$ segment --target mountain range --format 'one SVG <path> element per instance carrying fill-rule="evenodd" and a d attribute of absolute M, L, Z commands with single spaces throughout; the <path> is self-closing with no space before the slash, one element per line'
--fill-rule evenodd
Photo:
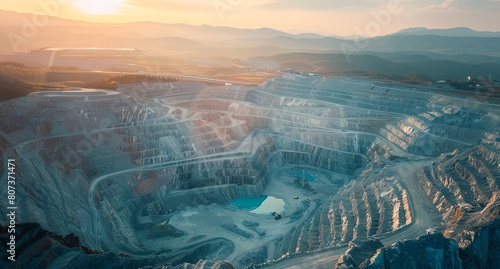
<path fill-rule="evenodd" d="M 113 48 L 138 48 L 145 51 L 146 55 L 157 55 L 182 58 L 191 57 L 224 57 L 228 59 L 243 59 L 255 57 L 274 57 L 274 59 L 287 59 L 282 54 L 307 55 L 314 59 L 323 54 L 342 55 L 340 58 L 335 56 L 323 58 L 332 60 L 312 70 L 303 65 L 304 71 L 320 71 L 328 73 L 334 71 L 327 67 L 342 65 L 342 69 L 369 71 L 374 68 L 387 71 L 394 70 L 400 73 L 406 70 L 417 72 L 423 71 L 428 77 L 461 77 L 465 74 L 479 72 L 485 76 L 491 74 L 500 76 L 497 72 L 500 68 L 500 32 L 481 32 L 466 28 L 438 29 L 417 28 L 405 29 L 391 35 L 370 38 L 364 37 L 347 37 L 325 36 L 313 33 L 292 34 L 270 28 L 246 29 L 205 25 L 167 24 L 152 22 L 111 23 L 93 23 L 53 17 L 49 17 L 47 25 L 36 27 L 36 34 L 29 37 L 23 36 L 23 26 L 33 15 L 0 10 L 0 35 L 8 42 L 0 42 L 0 54 L 11 54 L 15 52 L 26 52 L 46 47 L 67 48 L 85 48 L 90 47 Z M 355 66 L 351 61 L 353 56 L 357 57 L 355 62 L 366 62 L 371 64 Z M 445 69 L 455 70 L 460 69 L 456 74 Z"/>
<path fill-rule="evenodd" d="M 398 35 L 420 35 L 418 36 L 427 35 L 450 36 L 454 36 L 459 37 L 457 36 L 468 37 L 500 37 L 500 32 L 482 31 L 476 31 L 466 27 L 460 27 L 445 29 L 430 29 L 423 27 L 412 28 L 404 29 L 396 33 Z"/>

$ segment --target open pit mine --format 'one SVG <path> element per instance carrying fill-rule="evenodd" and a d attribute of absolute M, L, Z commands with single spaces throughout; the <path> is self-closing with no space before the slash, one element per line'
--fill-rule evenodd
<path fill-rule="evenodd" d="M 210 86 L 198 82 L 142 83 L 120 85 L 116 91 L 85 89 L 36 93 L 0 103 L 0 145 L 2 168 L 1 190 L 7 190 L 8 162 L 14 160 L 16 169 L 16 264 L 9 263 L 6 243 L 1 245 L 1 268 L 77 268 L 332 268 L 496 268 L 500 268 L 499 186 L 500 180 L 500 104 L 431 91 L 422 87 L 343 77 L 329 78 L 313 75 L 284 74 L 257 86 Z M 2 205 L 0 219 L 4 231 L 9 224 L 8 208 Z M 3 232 L 2 243 L 9 238 Z"/>

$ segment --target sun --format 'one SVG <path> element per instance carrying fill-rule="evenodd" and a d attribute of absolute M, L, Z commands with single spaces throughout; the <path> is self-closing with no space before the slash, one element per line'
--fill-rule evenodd
<path fill-rule="evenodd" d="M 125 0 L 73 0 L 73 4 L 84 12 L 92 14 L 114 14 L 124 1 Z"/>

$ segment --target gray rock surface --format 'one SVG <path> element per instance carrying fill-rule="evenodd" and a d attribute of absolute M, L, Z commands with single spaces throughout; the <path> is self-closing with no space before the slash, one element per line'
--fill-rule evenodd
<path fill-rule="evenodd" d="M 403 268 L 408 269 L 413 268 L 417 269 L 438 268 L 445 268 L 462 269 L 462 262 L 459 256 L 459 250 L 457 242 L 453 240 L 445 238 L 440 232 L 419 237 L 418 239 L 401 241 L 394 244 L 392 246 L 379 249 L 372 257 L 362 262 L 358 261 L 366 256 L 367 252 L 356 253 L 357 257 L 350 259 L 358 262 L 357 266 L 353 263 L 350 267 L 341 267 L 340 260 L 334 268 L 362 268 L 364 269 Z M 351 256 L 355 253 L 349 253 Z"/>
<path fill-rule="evenodd" d="M 378 249 L 384 247 L 382 243 L 377 239 L 372 238 L 368 239 L 360 239 L 354 240 L 349 243 L 349 247 L 345 254 L 341 257 L 333 269 L 357 268 L 367 259 L 371 257 L 376 253 Z"/>
<path fill-rule="evenodd" d="M 458 242 L 453 239 L 445 238 L 441 233 L 436 231 L 432 233 L 413 240 L 406 240 L 395 243 L 392 246 L 380 248 L 381 243 L 374 240 L 352 243 L 347 251 L 338 261 L 334 268 L 386 269 L 413 268 L 436 268 L 475 269 L 500 268 L 500 219 L 497 218 L 486 225 L 465 230 L 457 236 Z"/>
<path fill-rule="evenodd" d="M 463 261 L 463 269 L 482 268 L 480 269 L 493 268 L 500 268 L 500 219 L 497 219 L 490 224 L 482 227 L 477 227 L 473 229 L 466 230 L 458 236 L 458 244 L 461 249 L 460 252 L 460 256 Z"/>

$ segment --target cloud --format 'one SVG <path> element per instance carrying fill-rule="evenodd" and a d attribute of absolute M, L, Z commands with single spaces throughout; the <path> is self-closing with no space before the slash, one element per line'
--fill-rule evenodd
<path fill-rule="evenodd" d="M 340 10 L 362 10 L 387 5 L 387 1 L 375 0 L 364 0 L 360 1 L 342 0 L 311 0 L 307 1 L 299 0 L 263 0 L 257 2 L 260 2 L 259 7 L 265 9 L 278 9 L 285 10 L 289 9 L 300 10 L 319 10 L 323 11 Z"/>
<path fill-rule="evenodd" d="M 500 0 L 477 0 L 473 1 L 469 0 L 441 0 L 440 3 L 428 3 L 429 1 L 420 7 L 415 10 L 420 11 L 443 11 L 468 12 L 471 10 L 477 10 L 485 12 L 500 8 Z M 431 2 L 436 2 L 435 0 Z"/>
<path fill-rule="evenodd" d="M 440 8 L 443 9 L 447 9 L 452 7 L 454 2 L 456 1 L 454 0 L 445 0 L 444 2 L 440 4 Z"/>
<path fill-rule="evenodd" d="M 454 0 L 446 0 L 439 4 L 433 4 L 425 6 L 417 10 L 423 11 L 440 10 L 453 10 L 455 9 L 455 5 L 454 7 L 456 1 Z"/>

